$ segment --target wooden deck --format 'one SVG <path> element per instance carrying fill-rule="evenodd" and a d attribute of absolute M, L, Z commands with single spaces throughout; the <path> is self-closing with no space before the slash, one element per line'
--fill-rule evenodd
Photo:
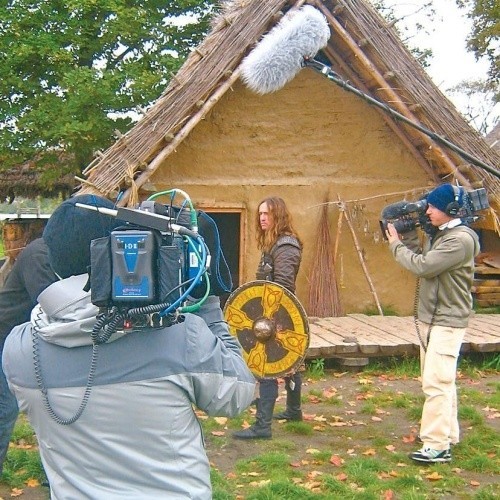
<path fill-rule="evenodd" d="M 344 317 L 316 318 L 309 318 L 310 336 L 310 342 L 306 358 L 362 358 L 410 355 L 415 356 L 419 354 L 419 342 L 413 317 L 379 316 L 370 316 L 359 314 L 351 314 Z M 500 352 L 500 315 L 490 314 L 475 314 L 470 321 L 462 347 L 461 352 Z M 420 324 L 421 335 L 426 335 L 426 329 Z"/>

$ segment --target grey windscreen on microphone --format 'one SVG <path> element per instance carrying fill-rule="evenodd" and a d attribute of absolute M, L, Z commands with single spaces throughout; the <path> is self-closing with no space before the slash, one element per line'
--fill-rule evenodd
<path fill-rule="evenodd" d="M 307 5 L 297 10 L 288 12 L 274 28 L 267 34 L 261 40 L 241 64 L 242 80 L 249 89 L 259 94 L 266 94 L 279 90 L 296 76 L 303 66 L 304 57 L 311 58 L 326 46 L 330 36 L 330 30 L 325 16 L 314 7 Z"/>

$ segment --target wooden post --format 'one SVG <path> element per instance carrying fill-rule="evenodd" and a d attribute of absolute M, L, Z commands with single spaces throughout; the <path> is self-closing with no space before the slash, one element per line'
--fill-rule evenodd
<path fill-rule="evenodd" d="M 380 315 L 383 316 L 383 312 L 376 292 L 372 281 L 369 275 L 363 255 L 355 232 L 350 218 L 345 209 L 345 205 L 341 203 L 340 207 L 341 213 L 343 213 L 348 225 L 351 232 L 361 265 L 370 288 L 372 294 Z"/>

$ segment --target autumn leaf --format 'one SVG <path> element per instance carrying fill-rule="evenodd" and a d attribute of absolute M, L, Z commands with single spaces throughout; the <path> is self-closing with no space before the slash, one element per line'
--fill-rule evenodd
<path fill-rule="evenodd" d="M 382 420 L 382 418 L 376 416 L 372 416 L 371 419 L 372 421 L 377 422 L 381 422 Z"/>
<path fill-rule="evenodd" d="M 309 454 L 315 454 L 320 453 L 320 450 L 314 448 L 310 448 L 306 450 L 306 453 Z"/>
<path fill-rule="evenodd" d="M 215 422 L 216 422 L 220 425 L 225 425 L 227 422 L 228 418 L 226 417 L 214 417 Z"/>
<path fill-rule="evenodd" d="M 212 431 L 211 434 L 218 437 L 223 436 L 225 435 L 225 431 Z"/>
<path fill-rule="evenodd" d="M 337 467 L 340 467 L 344 462 L 344 461 L 340 456 L 336 455 L 332 455 L 329 460 L 329 462 L 333 465 Z"/>
<path fill-rule="evenodd" d="M 386 500 L 392 500 L 394 497 L 394 492 L 391 490 L 385 490 L 387 491 L 383 492 L 383 499 Z"/>
<path fill-rule="evenodd" d="M 376 450 L 372 448 L 369 449 L 362 453 L 363 455 L 372 456 L 376 455 Z"/>
<path fill-rule="evenodd" d="M 396 448 L 394 445 L 388 445 L 384 448 L 387 450 L 393 452 L 397 449 Z"/>
<path fill-rule="evenodd" d="M 11 491 L 10 496 L 13 497 L 17 497 L 23 495 L 24 491 L 23 489 L 17 488 L 13 488 Z"/>
<path fill-rule="evenodd" d="M 322 422 L 326 422 L 328 420 L 322 415 L 314 417 L 314 421 Z"/>
<path fill-rule="evenodd" d="M 26 481 L 26 485 L 30 488 L 40 487 L 40 482 L 36 479 L 35 478 L 31 478 Z"/>
<path fill-rule="evenodd" d="M 476 487 L 480 486 L 480 482 L 473 480 L 471 480 L 469 484 L 472 486 Z"/>
<path fill-rule="evenodd" d="M 368 385 L 373 384 L 373 381 L 367 378 L 360 378 L 358 381 L 359 384 L 364 385 Z"/>
<path fill-rule="evenodd" d="M 247 429 L 251 427 L 251 424 L 247 421 L 245 420 L 242 424 L 242 426 L 241 424 L 242 429 Z"/>
<path fill-rule="evenodd" d="M 316 414 L 303 414 L 303 420 L 310 421 L 314 420 L 316 416 Z"/>
<path fill-rule="evenodd" d="M 261 487 L 266 485 L 270 483 L 272 481 L 269 479 L 265 480 L 259 481 L 255 481 L 248 483 L 252 486 Z"/>
<path fill-rule="evenodd" d="M 427 479 L 431 481 L 436 481 L 442 479 L 444 477 L 437 472 L 435 471 L 430 474 L 424 477 Z"/>
<path fill-rule="evenodd" d="M 413 443 L 415 441 L 416 437 L 414 434 L 410 434 L 409 436 L 403 436 L 402 441 L 405 443 Z"/>
<path fill-rule="evenodd" d="M 335 476 L 335 478 L 339 481 L 344 481 L 346 480 L 348 476 L 343 472 L 342 472 Z"/>
<path fill-rule="evenodd" d="M 321 471 L 320 471 L 312 470 L 314 471 L 310 471 L 307 475 L 307 478 L 310 479 L 314 479 L 319 476 L 323 474 Z"/>
<path fill-rule="evenodd" d="M 291 461 L 290 466 L 294 468 L 299 468 L 301 467 L 301 463 L 299 462 L 292 462 Z"/>
<path fill-rule="evenodd" d="M 318 492 L 322 490 L 321 489 L 322 483 L 318 481 L 311 481 L 313 482 L 308 482 L 303 484 L 303 487 L 310 491 L 314 492 Z"/>
<path fill-rule="evenodd" d="M 333 388 L 331 388 L 323 390 L 323 397 L 327 399 L 334 397 L 337 393 L 337 390 Z"/>

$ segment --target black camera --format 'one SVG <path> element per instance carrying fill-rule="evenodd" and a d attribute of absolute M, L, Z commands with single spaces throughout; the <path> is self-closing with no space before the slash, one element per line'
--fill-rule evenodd
<path fill-rule="evenodd" d="M 387 206 L 382 210 L 380 224 L 382 235 L 386 239 L 387 224 L 392 223 L 399 234 L 407 233 L 419 227 L 429 234 L 433 233 L 435 229 L 430 222 L 426 214 L 428 205 L 426 195 L 416 202 L 400 201 Z M 455 209 L 454 216 L 460 217 L 465 224 L 471 224 L 480 218 L 476 212 L 489 208 L 489 204 L 487 194 L 484 188 L 468 191 L 461 187 L 455 187 L 459 191 L 457 197 L 462 200 L 461 205 Z"/>
<path fill-rule="evenodd" d="M 216 223 L 208 214 L 185 205 L 177 206 L 160 204 L 150 199 L 141 203 L 137 209 L 119 208 L 113 210 L 98 208 L 124 222 L 108 236 L 91 241 L 90 301 L 101 309 L 92 336 L 96 343 L 105 343 L 116 330 L 137 329 L 147 326 L 158 327 L 168 326 L 182 319 L 182 313 L 196 311 L 210 294 L 228 292 L 232 289 L 231 274 L 223 256 Z M 96 209 L 90 206 L 79 205 L 84 208 Z"/>

